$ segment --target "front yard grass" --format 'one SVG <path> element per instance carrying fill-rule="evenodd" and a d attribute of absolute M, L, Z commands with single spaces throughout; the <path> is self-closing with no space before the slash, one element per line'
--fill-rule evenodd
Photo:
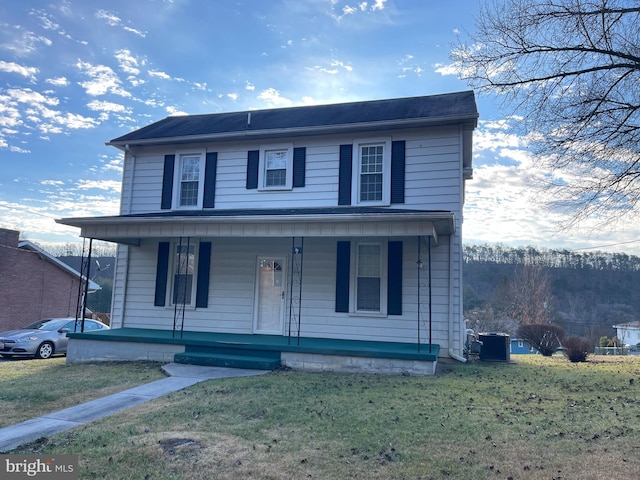
<path fill-rule="evenodd" d="M 441 364 L 438 377 L 414 377 L 281 371 L 257 377 L 208 381 L 109 417 L 23 447 L 13 453 L 71 453 L 80 455 L 80 479 L 345 479 L 568 479 L 637 478 L 640 452 L 640 357 L 600 357 L 583 364 L 573 364 L 561 357 L 516 356 L 514 363 Z"/>
<path fill-rule="evenodd" d="M 133 362 L 129 363 L 117 362 L 73 364 L 66 365 L 66 357 L 57 357 L 46 360 L 28 359 L 15 359 L 0 361 L 0 427 L 2 427 L 118 392 L 165 377 L 160 364 L 152 362 Z"/>

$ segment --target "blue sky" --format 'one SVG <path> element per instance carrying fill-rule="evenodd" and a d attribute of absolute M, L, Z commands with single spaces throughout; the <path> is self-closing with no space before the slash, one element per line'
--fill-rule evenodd
<path fill-rule="evenodd" d="M 81 242 L 76 229 L 55 224 L 55 217 L 117 215 L 122 164 L 121 153 L 104 142 L 172 114 L 195 114 L 436 94 L 469 89 L 450 65 L 449 54 L 458 32 L 473 31 L 477 0 L 428 1 L 420 0 L 171 0 L 47 1 L 33 0 L 26 2 L 13 1 L 0 3 L 0 227 L 18 229 L 24 238 L 47 245 Z M 587 221 L 572 231 L 558 231 L 563 215 L 533 202 L 529 179 L 543 174 L 527 151 L 525 140 L 507 132 L 509 118 L 499 108 L 499 98 L 477 95 L 481 121 L 474 137 L 474 180 L 468 182 L 463 231 L 465 243 L 498 242 L 514 246 L 529 245 L 575 249 L 594 248 L 640 254 L 639 227 L 620 222 L 598 230 Z"/>

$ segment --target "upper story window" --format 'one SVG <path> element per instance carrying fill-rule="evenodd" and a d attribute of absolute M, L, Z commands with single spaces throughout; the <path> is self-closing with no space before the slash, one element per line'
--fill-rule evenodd
<path fill-rule="evenodd" d="M 274 151 L 265 151 L 265 187 L 272 187 L 285 186 L 287 178 L 287 150 L 278 150 Z"/>
<path fill-rule="evenodd" d="M 353 151 L 353 171 L 352 180 L 353 198 L 359 204 L 390 205 L 391 161 L 391 143 L 389 139 L 355 141 Z"/>
<path fill-rule="evenodd" d="M 380 202 L 383 198 L 383 171 L 384 145 L 366 145 L 361 147 L 360 156 L 361 160 L 360 165 L 360 189 L 359 194 L 361 202 L 374 201 Z"/>
<path fill-rule="evenodd" d="M 269 190 L 287 190 L 292 189 L 293 169 L 293 145 L 275 145 L 262 148 L 260 151 L 260 162 L 258 183 L 260 189 Z"/>
<path fill-rule="evenodd" d="M 176 203 L 175 208 L 201 208 L 203 193 L 204 156 L 202 152 L 190 152 L 176 154 L 176 181 L 175 186 L 177 195 L 174 195 Z"/>

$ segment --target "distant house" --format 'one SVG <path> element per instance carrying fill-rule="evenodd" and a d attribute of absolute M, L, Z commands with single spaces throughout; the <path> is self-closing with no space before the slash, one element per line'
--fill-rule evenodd
<path fill-rule="evenodd" d="M 510 338 L 510 354 L 527 354 L 536 353 L 536 350 L 532 347 L 524 340 L 515 338 Z"/>
<path fill-rule="evenodd" d="M 60 219 L 60 223 L 81 228 L 81 236 L 118 244 L 109 335 L 73 334 L 67 360 L 146 359 L 225 365 L 250 365 L 248 357 L 257 356 L 256 364 L 319 370 L 353 370 L 433 373 L 438 356 L 463 360 L 464 327 L 462 315 L 462 211 L 466 181 L 472 177 L 472 135 L 478 116 L 473 91 L 440 95 L 253 111 L 169 117 L 108 142 L 124 154 L 123 185 L 119 216 Z"/>
<path fill-rule="evenodd" d="M 640 321 L 634 321 L 623 324 L 613 325 L 616 330 L 616 335 L 619 340 L 625 345 L 637 345 L 640 341 Z"/>
<path fill-rule="evenodd" d="M 0 228 L 0 331 L 16 328 L 43 318 L 54 317 L 70 317 L 75 316 L 78 303 L 80 273 L 60 261 L 30 241 L 19 241 L 19 231 Z M 101 288 L 95 283 L 90 281 L 89 290 L 94 291 Z"/>

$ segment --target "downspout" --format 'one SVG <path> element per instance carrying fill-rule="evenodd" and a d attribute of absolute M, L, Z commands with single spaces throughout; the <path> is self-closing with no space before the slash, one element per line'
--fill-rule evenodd
<path fill-rule="evenodd" d="M 453 310 L 453 294 L 452 296 L 453 288 L 453 235 L 449 235 L 449 240 L 449 296 L 449 305 L 448 309 L 449 313 L 449 334 L 448 341 L 449 347 L 448 352 L 450 357 L 461 362 L 466 362 L 466 358 L 454 352 L 452 340 L 454 335 Z"/>

